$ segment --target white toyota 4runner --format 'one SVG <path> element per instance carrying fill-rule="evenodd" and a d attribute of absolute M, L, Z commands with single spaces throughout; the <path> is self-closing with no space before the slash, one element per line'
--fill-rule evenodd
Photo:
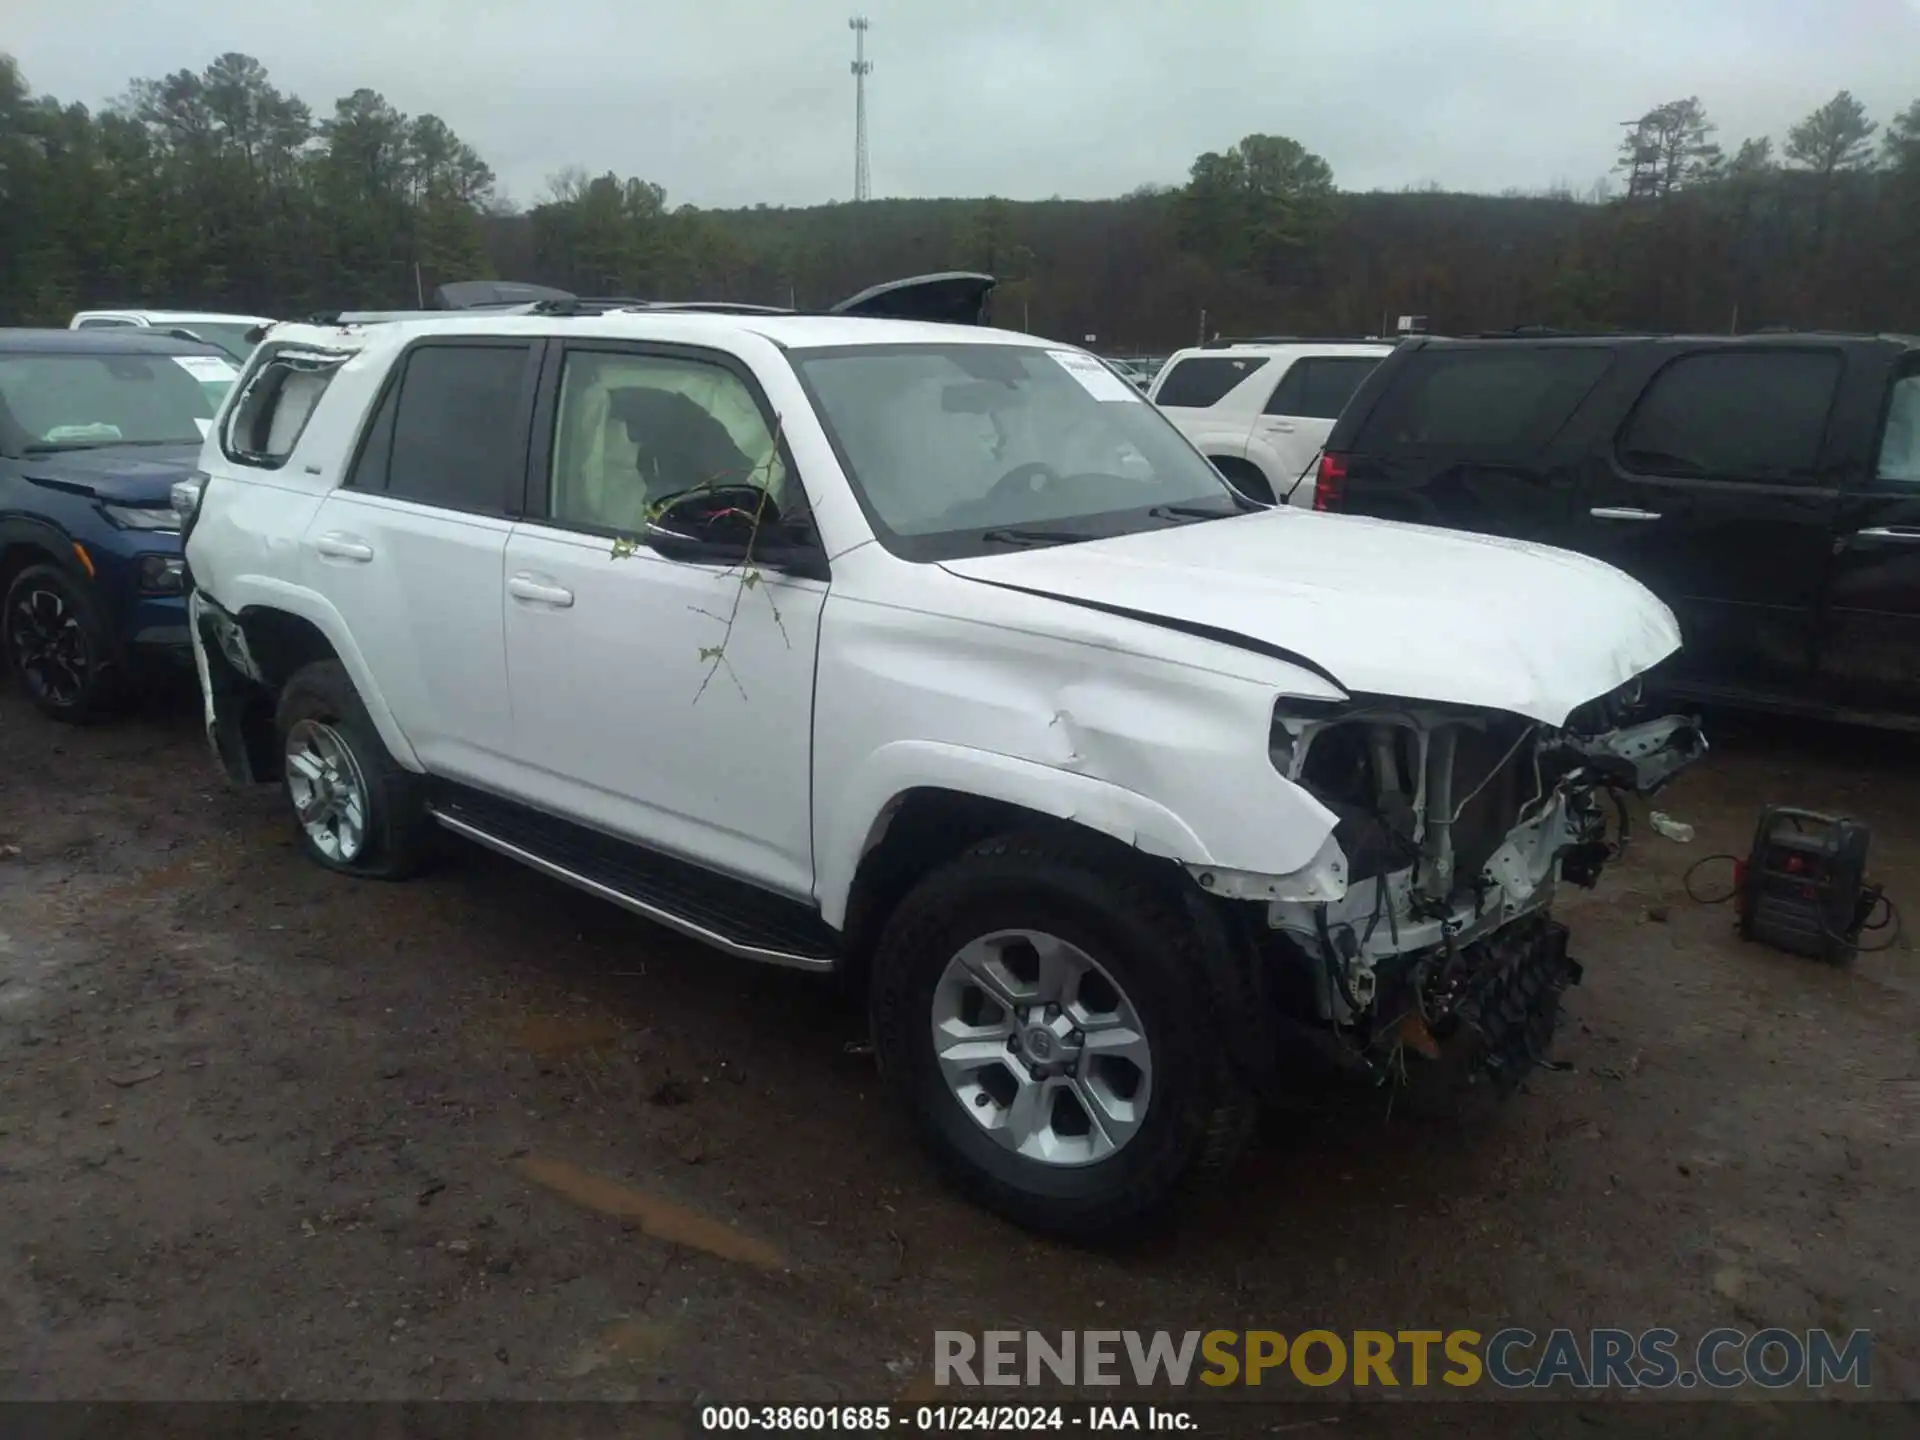
<path fill-rule="evenodd" d="M 1641 674 L 1677 648 L 1674 618 L 1636 582 L 1593 560 L 1513 542 L 1249 503 L 1127 382 L 1080 350 L 982 326 L 680 307 L 561 312 L 276 327 L 226 402 L 204 451 L 204 484 L 184 489 L 194 638 L 215 754 L 235 781 L 281 783 L 307 854 L 336 871 L 394 877 L 419 865 L 440 829 L 474 840 L 736 956 L 860 977 L 883 1070 L 939 1159 L 976 1197 L 1025 1225 L 1084 1237 L 1145 1221 L 1189 1172 L 1232 1156 L 1263 1093 L 1304 1058 L 1448 1100 L 1510 1090 L 1551 1039 L 1562 988 L 1579 974 L 1548 908 L 1557 882 L 1590 884 L 1625 836 L 1608 826 L 1622 792 L 1655 789 L 1704 748 L 1683 717 L 1625 723 Z"/>

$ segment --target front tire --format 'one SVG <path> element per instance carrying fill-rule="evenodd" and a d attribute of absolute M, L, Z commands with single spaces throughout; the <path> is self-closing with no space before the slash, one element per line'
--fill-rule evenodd
<path fill-rule="evenodd" d="M 7 662 L 30 700 L 43 714 L 70 723 L 83 723 L 98 717 L 117 697 L 117 669 L 112 638 L 92 589 L 57 565 L 43 564 L 26 567 L 7 589 L 0 629 Z"/>
<path fill-rule="evenodd" d="M 936 1160 L 975 1200 L 1029 1230 L 1082 1240 L 1117 1238 L 1153 1222 L 1202 1159 L 1226 1162 L 1250 1128 L 1253 1107 L 1223 1058 L 1195 929 L 1177 901 L 1130 871 L 1129 862 L 1077 837 L 1037 833 L 986 840 L 924 879 L 889 918 L 876 952 L 871 1004 L 877 1057 Z"/>
<path fill-rule="evenodd" d="M 343 665 L 332 660 L 311 663 L 296 672 L 282 691 L 275 719 L 283 768 L 283 783 L 301 847 L 308 857 L 328 869 L 363 877 L 398 879 L 416 872 L 429 856 L 431 826 L 420 791 L 419 777 L 401 767 L 386 749 Z"/>

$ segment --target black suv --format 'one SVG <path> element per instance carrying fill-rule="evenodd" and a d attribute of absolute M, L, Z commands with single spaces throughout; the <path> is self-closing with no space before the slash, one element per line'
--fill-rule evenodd
<path fill-rule="evenodd" d="M 1331 432 L 1317 475 L 1313 507 L 1540 541 L 1600 558 L 1637 577 L 1675 610 L 1685 648 L 1651 679 L 1686 697 L 1920 729 L 1920 338 L 1807 333 L 1740 337 L 1624 336 L 1492 337 L 1406 341 L 1361 384 Z"/>

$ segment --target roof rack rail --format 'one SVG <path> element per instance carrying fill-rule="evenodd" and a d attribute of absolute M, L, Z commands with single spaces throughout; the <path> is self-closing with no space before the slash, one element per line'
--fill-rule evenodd
<path fill-rule="evenodd" d="M 1463 338 L 1482 339 L 1527 338 L 1639 338 L 1655 336 L 1664 332 L 1626 328 L 1598 327 L 1581 329 L 1539 325 L 1524 325 L 1507 328 L 1475 332 Z"/>
<path fill-rule="evenodd" d="M 1225 349 L 1243 345 L 1293 344 L 1394 344 L 1402 337 L 1386 337 L 1378 335 L 1262 335 L 1258 336 L 1234 337 L 1217 336 L 1201 345 L 1202 349 Z"/>
<path fill-rule="evenodd" d="M 448 318 L 453 314 L 532 315 L 583 317 L 624 311 L 701 313 L 762 316 L 811 314 L 848 317 L 908 319 L 949 324 L 988 325 L 989 300 L 997 279 L 984 273 L 954 271 L 910 277 L 873 286 L 821 312 L 722 300 L 653 300 L 625 297 L 584 297 L 549 287 L 497 281 L 455 282 L 438 287 L 434 297 L 443 302 L 442 308 L 322 312 L 307 318 L 307 323 L 331 326 Z"/>

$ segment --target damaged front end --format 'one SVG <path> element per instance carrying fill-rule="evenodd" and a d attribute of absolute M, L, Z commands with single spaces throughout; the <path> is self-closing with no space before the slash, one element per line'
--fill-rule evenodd
<path fill-rule="evenodd" d="M 1561 992 L 1581 976 L 1564 928 L 1549 917 L 1558 882 L 1591 887 L 1631 837 L 1627 794 L 1651 794 L 1706 751 L 1697 721 L 1676 716 L 1625 724 L 1636 697 L 1625 692 L 1581 709 L 1558 730 L 1504 713 L 1380 700 L 1287 706 L 1276 717 L 1271 748 L 1275 766 L 1339 817 L 1332 836 L 1344 860 L 1344 893 L 1337 896 L 1268 900 L 1261 947 L 1283 1022 L 1317 1031 L 1321 1049 L 1347 1069 L 1398 1081 L 1443 1105 L 1464 1085 L 1508 1091 L 1544 1056 L 1556 1024 Z"/>

